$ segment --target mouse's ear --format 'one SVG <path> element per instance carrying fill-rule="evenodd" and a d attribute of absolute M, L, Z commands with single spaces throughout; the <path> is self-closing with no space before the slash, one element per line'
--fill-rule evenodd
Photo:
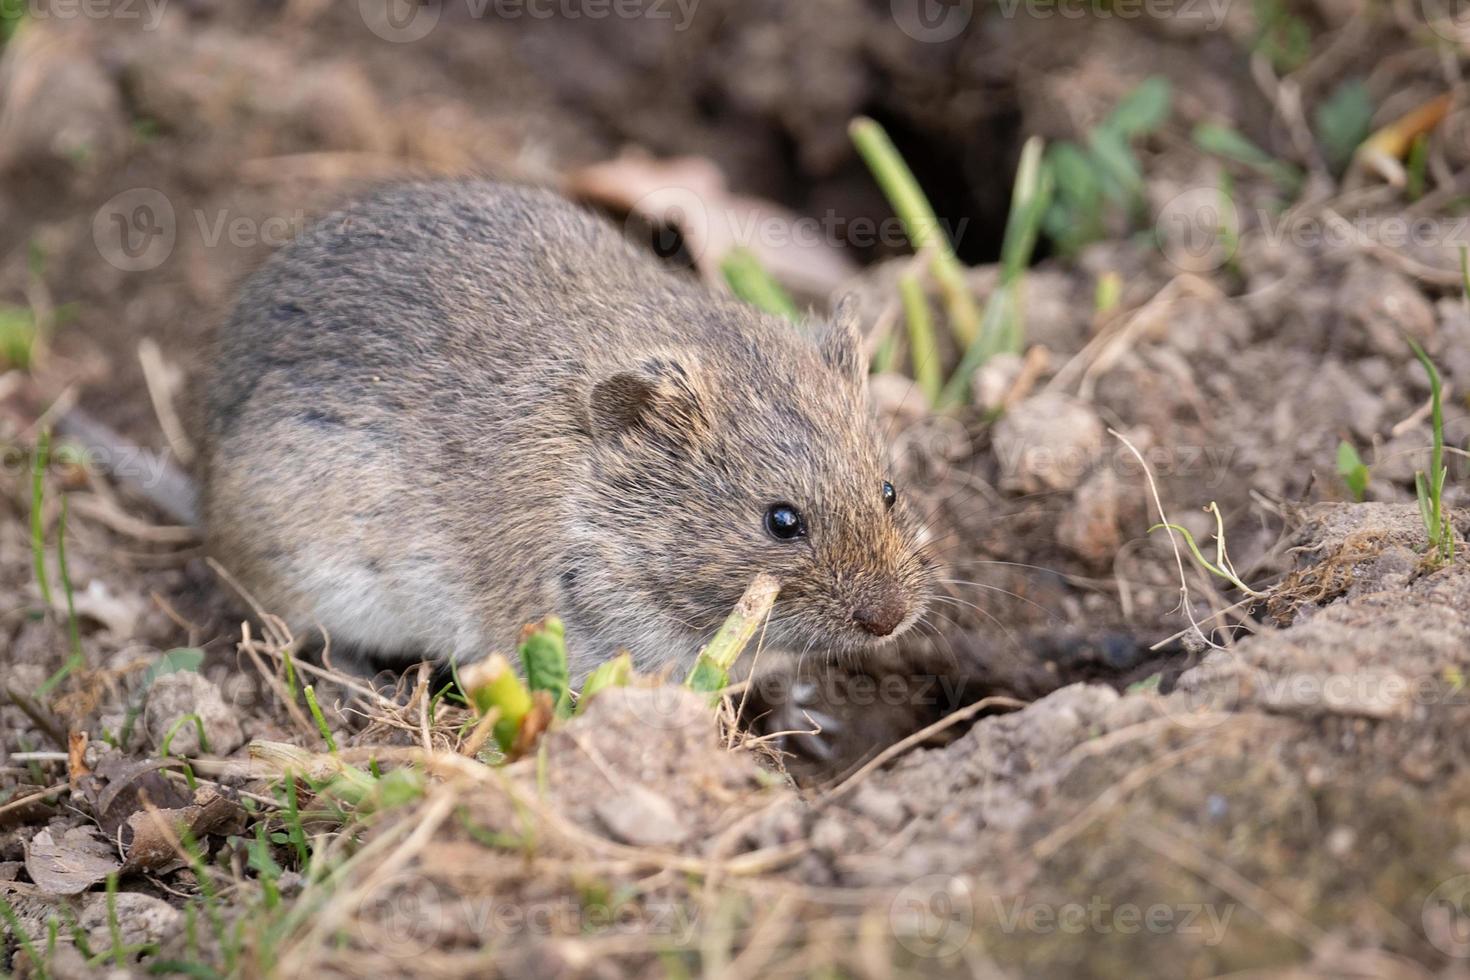
<path fill-rule="evenodd" d="M 618 371 L 603 378 L 594 384 L 588 400 L 588 422 L 593 435 L 598 438 L 616 437 L 638 432 L 656 433 L 669 437 L 686 437 L 702 428 L 697 367 L 686 360 L 671 354 L 660 354 L 648 358 L 632 368 Z"/>
<path fill-rule="evenodd" d="M 824 361 L 841 376 L 859 385 L 863 383 L 869 371 L 858 326 L 859 302 L 855 294 L 848 294 L 837 303 L 829 320 L 818 329 L 817 344 Z"/>

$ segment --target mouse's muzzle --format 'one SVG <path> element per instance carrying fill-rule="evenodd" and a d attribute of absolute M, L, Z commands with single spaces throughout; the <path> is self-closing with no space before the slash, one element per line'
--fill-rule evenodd
<path fill-rule="evenodd" d="M 908 582 L 900 575 L 877 574 L 857 577 L 841 576 L 835 584 L 833 596 L 837 601 L 837 615 L 844 620 L 850 640 L 860 646 L 893 638 L 904 631 L 922 611 L 923 601 Z"/>
<path fill-rule="evenodd" d="M 886 637 L 894 633 L 908 616 L 908 605 L 896 588 L 884 589 L 881 594 L 868 601 L 860 603 L 853 609 L 852 620 L 862 631 L 876 638 Z"/>

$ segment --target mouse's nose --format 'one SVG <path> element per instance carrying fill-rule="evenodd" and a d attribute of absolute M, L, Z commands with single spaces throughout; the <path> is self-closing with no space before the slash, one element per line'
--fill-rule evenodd
<path fill-rule="evenodd" d="M 858 607 L 853 611 L 853 620 L 864 631 L 876 637 L 888 636 L 896 630 L 906 616 L 907 610 L 902 600 L 896 595 L 891 594 Z"/>

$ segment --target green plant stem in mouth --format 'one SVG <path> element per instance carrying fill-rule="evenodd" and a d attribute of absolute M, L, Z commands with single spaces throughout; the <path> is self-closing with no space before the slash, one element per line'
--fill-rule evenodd
<path fill-rule="evenodd" d="M 714 693 L 727 686 L 729 672 L 758 629 L 765 621 L 771 610 L 780 588 L 778 580 L 765 572 L 754 577 L 744 594 L 711 641 L 701 652 L 685 683 L 691 690 Z"/>

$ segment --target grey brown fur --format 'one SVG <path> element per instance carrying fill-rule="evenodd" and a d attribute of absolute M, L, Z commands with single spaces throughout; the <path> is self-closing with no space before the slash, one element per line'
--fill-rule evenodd
<path fill-rule="evenodd" d="M 272 258 L 246 286 L 220 340 L 216 375 L 210 391 L 205 517 L 212 552 L 270 610 L 302 632 L 321 626 L 335 646 L 378 658 L 472 658 L 511 648 L 522 625 L 554 612 L 565 619 L 576 672 L 625 647 L 643 668 L 690 663 L 758 570 L 773 572 L 783 584 L 766 640 L 797 649 L 857 650 L 875 639 L 854 620 L 877 612 L 897 636 L 922 614 L 934 575 L 903 494 L 891 512 L 882 503 L 883 458 L 852 327 L 838 322 L 810 340 L 794 327 L 668 271 L 625 241 L 613 226 L 548 192 L 481 181 L 398 187 L 338 212 Z M 776 540 L 763 528 L 766 509 L 784 500 L 804 511 L 810 534 L 795 541 Z"/>

